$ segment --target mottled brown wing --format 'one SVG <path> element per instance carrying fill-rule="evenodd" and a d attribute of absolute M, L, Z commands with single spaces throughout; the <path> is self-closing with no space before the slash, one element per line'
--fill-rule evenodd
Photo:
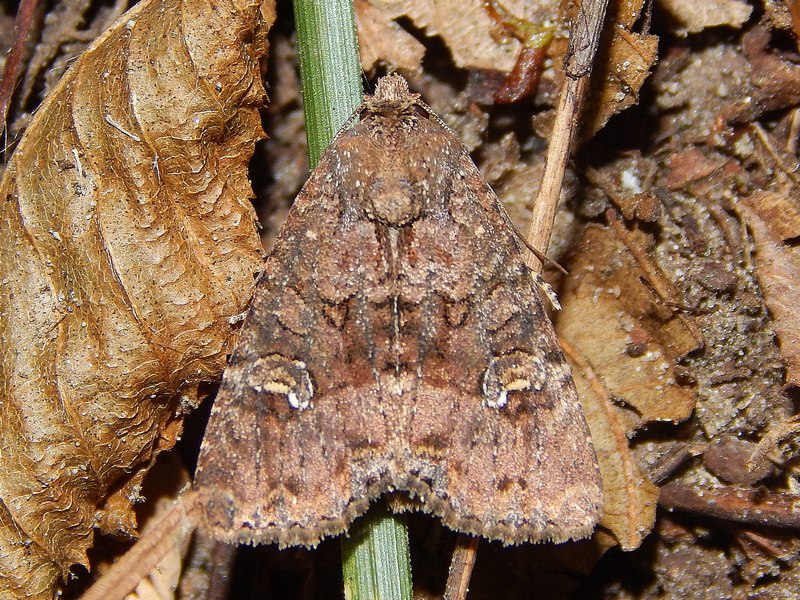
<path fill-rule="evenodd" d="M 205 500 L 207 526 L 216 537 L 230 541 L 314 545 L 322 536 L 341 533 L 375 496 L 391 489 L 410 490 L 450 527 L 510 543 L 548 539 L 560 540 L 588 535 L 599 516 L 601 492 L 597 464 L 571 376 L 508 218 L 458 140 L 434 118 L 398 75 L 384 78 L 361 109 L 362 122 L 337 138 L 299 196 L 269 258 L 213 410 L 200 455 L 196 481 Z"/>
<path fill-rule="evenodd" d="M 516 239 L 497 197 L 484 181 L 464 150 L 450 162 L 449 173 L 441 178 L 451 183 L 447 206 L 414 223 L 404 235 L 401 277 L 425 286 L 429 293 L 421 303 L 404 302 L 406 328 L 401 334 L 410 354 L 417 354 L 421 372 L 404 396 L 408 404 L 402 434 L 396 438 L 407 445 L 393 453 L 407 457 L 399 472 L 407 474 L 407 480 L 392 482 L 399 488 L 413 489 L 424 501 L 423 506 L 441 517 L 450 528 L 513 544 L 529 541 L 575 539 L 590 535 L 601 510 L 601 483 L 596 459 L 570 371 L 539 296 L 536 275 L 525 265 L 522 245 Z M 442 129 L 429 121 L 421 133 L 430 139 L 429 127 Z"/>
<path fill-rule="evenodd" d="M 386 303 L 369 303 L 363 290 L 378 290 L 385 282 L 385 265 L 371 222 L 349 218 L 329 174 L 337 171 L 336 158 L 329 152 L 297 198 L 258 282 L 252 304 L 214 404 L 199 457 L 195 483 L 204 498 L 206 526 L 216 538 L 237 543 L 278 543 L 282 545 L 315 545 L 323 536 L 342 533 L 355 516 L 364 511 L 386 472 L 387 432 L 370 359 L 388 334 L 379 324 L 390 322 Z"/>

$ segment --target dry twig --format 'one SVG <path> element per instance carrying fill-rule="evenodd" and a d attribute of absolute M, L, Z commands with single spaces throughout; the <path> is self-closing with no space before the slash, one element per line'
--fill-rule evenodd
<path fill-rule="evenodd" d="M 457 539 L 450 565 L 449 574 L 444 595 L 442 600 L 464 600 L 467 596 L 468 590 L 473 568 L 476 560 L 477 550 L 479 540 L 477 537 L 460 534 Z"/>
<path fill-rule="evenodd" d="M 182 495 L 175 503 L 145 535 L 99 579 L 91 587 L 81 598 L 81 600 L 122 600 L 135 589 L 138 584 L 151 570 L 155 568 L 169 551 L 180 543 L 196 526 L 195 517 L 199 504 L 197 495 L 191 491 Z"/>
<path fill-rule="evenodd" d="M 724 488 L 701 490 L 673 482 L 661 488 L 659 503 L 662 507 L 684 511 L 725 520 L 756 525 L 789 528 L 800 528 L 800 496 L 788 493 L 778 493 L 747 488 Z"/>
<path fill-rule="evenodd" d="M 0 125 L 0 134 L 5 130 L 10 101 L 20 75 L 20 69 L 24 50 L 34 25 L 34 18 L 37 12 L 38 0 L 21 0 L 18 10 L 14 30 L 14 42 L 8 56 L 3 70 L 2 81 L 0 81 L 0 117 L 2 121 Z"/>
<path fill-rule="evenodd" d="M 566 78 L 556 111 L 552 133 L 548 148 L 542 181 L 534 206 L 527 237 L 532 246 L 546 252 L 550 239 L 563 180 L 570 153 L 570 147 L 591 71 L 592 64 L 598 44 L 608 0 L 592 0 L 582 2 L 572 30 L 570 44 L 564 63 Z M 529 264 L 539 272 L 542 262 L 534 256 L 528 256 Z"/>

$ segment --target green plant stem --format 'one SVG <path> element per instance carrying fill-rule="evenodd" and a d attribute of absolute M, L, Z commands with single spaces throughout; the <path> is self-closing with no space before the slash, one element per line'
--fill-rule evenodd
<path fill-rule="evenodd" d="M 362 99 L 361 75 L 356 34 L 355 19 L 351 0 L 295 0 L 294 6 L 298 43 L 302 93 L 307 134 L 310 163 L 312 169 L 316 166 L 322 153 L 338 130 L 360 104 Z"/>
<path fill-rule="evenodd" d="M 385 504 L 381 502 L 355 523 L 351 529 L 349 537 L 342 541 L 345 600 L 412 600 L 412 587 L 407 527 L 401 518 L 389 512 Z"/>
<path fill-rule="evenodd" d="M 362 101 L 361 76 L 352 0 L 295 0 L 294 7 L 299 49 L 301 82 L 307 133 L 310 166 L 314 168 L 326 147 Z M 412 600 L 412 590 L 407 528 L 401 518 L 390 514 L 383 504 L 352 525 L 349 536 L 342 539 L 343 570 L 345 585 L 345 595 L 348 600 Z"/>

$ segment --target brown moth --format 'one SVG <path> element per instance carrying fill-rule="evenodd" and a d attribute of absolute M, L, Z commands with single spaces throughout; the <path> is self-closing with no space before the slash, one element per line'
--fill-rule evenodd
<path fill-rule="evenodd" d="M 538 278 L 524 262 L 524 249 L 496 195 L 481 176 L 464 147 L 397 74 L 383 78 L 358 111 L 360 122 L 337 135 L 297 198 L 264 269 L 212 411 L 199 458 L 195 482 L 204 499 L 204 522 L 214 537 L 227 542 L 314 546 L 325 536 L 340 534 L 380 494 L 404 490 L 452 529 L 511 544 L 587 537 L 601 511 L 601 483 L 597 462 L 571 374 L 537 290 Z"/>

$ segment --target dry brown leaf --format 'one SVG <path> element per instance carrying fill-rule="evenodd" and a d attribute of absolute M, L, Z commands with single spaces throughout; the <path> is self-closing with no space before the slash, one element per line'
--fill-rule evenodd
<path fill-rule="evenodd" d="M 398 33 L 396 19 L 406 16 L 429 36 L 440 36 L 450 50 L 455 66 L 462 68 L 488 69 L 508 72 L 513 68 L 520 46 L 519 42 L 500 43 L 493 38 L 494 26 L 483 6 L 483 0 L 444 0 L 436 2 L 420 2 L 413 0 L 371 0 L 358 2 L 357 13 L 360 34 L 367 31 L 371 34 L 359 38 L 362 55 L 362 65 L 367 71 L 379 60 L 397 67 L 406 65 L 394 62 L 400 56 L 409 56 L 410 50 L 402 50 L 395 44 L 413 39 L 415 48 L 423 49 L 408 33 L 402 36 Z M 537 22 L 556 16 L 558 6 L 554 0 L 507 0 L 502 3 L 515 16 Z M 421 65 L 417 64 L 409 69 L 421 71 Z"/>
<path fill-rule="evenodd" d="M 362 68 L 366 71 L 370 71 L 380 62 L 386 62 L 395 68 L 412 72 L 421 71 L 421 62 L 425 52 L 424 46 L 386 14 L 366 0 L 354 0 L 354 8 L 357 20 L 359 45 Z"/>
<path fill-rule="evenodd" d="M 656 62 L 658 55 L 658 36 L 635 32 L 633 28 L 641 16 L 644 6 L 643 0 L 622 0 L 610 6 L 597 59 L 593 71 L 591 83 L 591 97 L 588 102 L 582 124 L 586 138 L 604 127 L 610 117 L 638 103 L 640 90 Z"/>
<path fill-rule="evenodd" d="M 690 415 L 696 401 L 693 389 L 674 383 L 674 361 L 699 347 L 697 341 L 676 314 L 656 298 L 651 288 L 641 281 L 650 279 L 611 230 L 597 226 L 586 228 L 570 264 L 571 275 L 562 293 L 563 310 L 559 317 L 559 333 L 580 351 L 614 397 L 624 400 L 633 428 L 652 421 L 682 422 Z M 597 256 L 614 257 L 600 265 L 595 264 Z"/>
<path fill-rule="evenodd" d="M 692 183 L 702 180 L 719 171 L 725 164 L 727 159 L 720 157 L 711 157 L 695 148 L 690 147 L 671 155 L 669 159 L 668 172 L 665 184 L 669 190 L 678 190 L 686 188 Z"/>
<path fill-rule="evenodd" d="M 706 0 L 699 2 L 692 0 L 660 0 L 659 5 L 672 16 L 675 21 L 673 31 L 679 35 L 685 35 L 691 33 L 697 33 L 707 28 L 725 25 L 732 27 L 739 28 L 749 19 L 752 12 L 752 6 L 740 0 Z"/>
<path fill-rule="evenodd" d="M 698 346 L 692 335 L 672 312 L 656 300 L 651 289 L 641 282 L 648 277 L 610 229 L 590 225 L 576 246 L 570 266 L 571 275 L 561 293 L 562 311 L 558 318 L 557 329 L 573 368 L 574 376 L 595 444 L 604 483 L 604 515 L 601 524 L 612 533 L 624 549 L 635 549 L 653 526 L 658 489 L 641 473 L 628 448 L 628 440 L 636 429 L 651 421 L 681 422 L 691 414 L 696 400 L 694 390 L 677 384 L 674 375 L 674 360 Z M 595 264 L 598 256 L 609 257 L 602 265 Z"/>
<path fill-rule="evenodd" d="M 793 187 L 795 194 L 766 191 L 758 191 L 745 200 L 744 204 L 753 209 L 768 227 L 770 235 L 775 241 L 786 242 L 796 239 L 800 234 L 800 197 L 796 196 L 797 192 Z M 787 249 L 793 246 L 787 244 Z"/>
<path fill-rule="evenodd" d="M 574 369 L 574 379 L 590 429 L 594 446 L 599 460 L 603 482 L 604 512 L 600 525 L 609 531 L 623 550 L 635 550 L 651 530 L 655 521 L 659 488 L 643 475 L 630 450 L 627 436 L 629 428 L 610 400 L 611 394 L 593 371 L 583 356 L 570 344 L 564 344 L 566 354 Z M 602 546 L 610 547 L 614 544 L 600 542 Z"/>
<path fill-rule="evenodd" d="M 800 280 L 800 253 L 797 248 L 784 243 L 785 239 L 796 238 L 800 233 L 800 217 L 796 201 L 781 193 L 765 191 L 754 194 L 737 206 L 753 236 L 755 243 L 756 276 L 763 290 L 766 303 L 773 317 L 772 326 L 779 338 L 781 354 L 786 366 L 786 386 L 800 386 L 800 304 L 798 300 L 797 285 Z"/>
<path fill-rule="evenodd" d="M 92 544 L 94 527 L 129 530 L 134 522 L 130 509 L 142 477 L 157 452 L 173 445 L 180 431 L 179 412 L 197 403 L 197 382 L 216 378 L 224 366 L 232 317 L 243 310 L 262 259 L 246 168 L 256 139 L 262 136 L 258 111 L 264 97 L 259 68 L 266 30 L 274 17 L 271 4 L 253 1 L 208 3 L 203 0 L 151 0 L 140 3 L 90 46 L 43 104 L 9 164 L 2 183 L 0 270 L 0 334 L 2 341 L 2 399 L 0 447 L 4 468 L 0 485 L 0 596 L 50 598 L 58 581 L 74 563 L 87 564 L 86 549 Z"/>

